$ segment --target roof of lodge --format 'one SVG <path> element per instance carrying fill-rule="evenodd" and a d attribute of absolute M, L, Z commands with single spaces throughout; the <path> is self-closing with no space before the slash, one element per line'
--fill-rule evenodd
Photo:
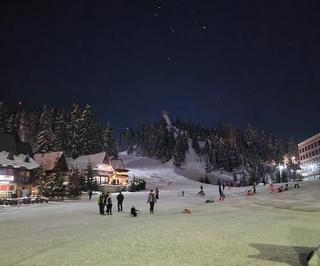
<path fill-rule="evenodd" d="M 1 151 L 0 154 L 0 166 L 3 167 L 7 167 L 19 169 L 19 168 L 23 169 L 27 169 L 30 170 L 35 169 L 39 167 L 38 163 L 31 158 L 27 155 L 22 154 L 16 155 L 10 154 L 9 152 L 5 151 Z"/>

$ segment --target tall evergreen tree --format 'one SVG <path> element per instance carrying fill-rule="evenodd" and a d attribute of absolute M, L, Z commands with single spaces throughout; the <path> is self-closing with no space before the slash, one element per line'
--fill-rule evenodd
<path fill-rule="evenodd" d="M 69 197 L 77 197 L 81 195 L 80 175 L 80 174 L 78 170 L 79 169 L 71 169 L 71 171 L 69 171 L 68 178 L 68 184 L 66 188 L 66 191 Z"/>
<path fill-rule="evenodd" d="M 179 135 L 176 140 L 174 152 L 173 157 L 173 162 L 174 166 L 179 167 L 181 167 L 184 162 L 186 157 L 185 152 L 185 146 L 184 142 L 183 137 L 182 135 Z"/>
<path fill-rule="evenodd" d="M 75 104 L 73 104 L 73 108 L 71 112 L 70 113 L 70 117 L 69 122 L 67 126 L 67 146 L 68 148 L 66 152 L 74 158 L 76 158 L 80 155 L 81 151 L 80 134 L 80 128 L 81 116 L 82 114 L 79 105 Z"/>
<path fill-rule="evenodd" d="M 66 120 L 65 115 L 62 111 L 62 113 L 58 114 L 57 115 L 54 122 L 54 130 L 55 134 L 56 148 L 58 151 L 62 151 L 66 149 L 66 140 L 67 142 L 66 135 Z"/>
<path fill-rule="evenodd" d="M 51 120 L 52 118 L 50 110 L 45 106 L 42 113 L 40 117 L 39 126 L 40 131 L 37 136 L 36 141 L 35 153 L 42 153 L 54 151 L 56 150 L 55 141 L 55 136 L 53 133 L 51 126 L 52 126 L 52 122 Z"/>
<path fill-rule="evenodd" d="M 113 135 L 113 132 L 110 124 L 108 122 L 104 133 L 104 147 L 103 145 L 104 151 L 106 151 L 109 156 L 113 156 L 114 158 L 118 158 L 118 153 L 116 144 L 115 139 Z"/>
<path fill-rule="evenodd" d="M 79 138 L 81 145 L 80 147 L 79 145 L 79 150 L 80 154 L 87 154 L 94 153 L 98 151 L 98 143 L 97 128 L 93 115 L 92 108 L 88 105 L 87 105 L 84 110 L 80 121 L 80 134 Z"/>
<path fill-rule="evenodd" d="M 86 180 L 87 190 L 91 190 L 91 191 L 99 189 L 98 188 L 96 180 L 93 175 L 93 170 L 91 164 L 89 163 L 86 169 L 85 176 L 86 176 Z"/>
<path fill-rule="evenodd" d="M 9 115 L 8 110 L 8 108 L 6 104 L 2 102 L 0 102 L 0 131 L 1 133 L 5 132 L 5 131 L 7 124 L 7 120 Z"/>
<path fill-rule="evenodd" d="M 24 109 L 22 112 L 20 119 L 19 126 L 18 134 L 21 141 L 26 142 L 31 142 L 31 133 L 30 122 L 28 114 L 26 110 Z"/>

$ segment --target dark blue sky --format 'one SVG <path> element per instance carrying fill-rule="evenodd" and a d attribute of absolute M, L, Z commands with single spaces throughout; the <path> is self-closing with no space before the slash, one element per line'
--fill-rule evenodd
<path fill-rule="evenodd" d="M 161 110 L 167 110 L 175 116 L 196 121 L 208 127 L 215 126 L 220 121 L 226 121 L 243 128 L 249 121 L 256 127 L 287 138 L 291 137 L 300 140 L 320 131 L 319 121 L 320 73 L 320 1 L 261 1 L 191 1 L 183 0 L 151 1 L 116 0 L 92 1 L 19 1 L 5 0 L 0 2 L 0 77 L 1 99 L 39 105 L 45 104 L 69 109 L 73 102 L 92 105 L 100 121 L 110 121 L 116 130 L 135 125 L 140 120 L 151 120 L 159 117 Z"/>

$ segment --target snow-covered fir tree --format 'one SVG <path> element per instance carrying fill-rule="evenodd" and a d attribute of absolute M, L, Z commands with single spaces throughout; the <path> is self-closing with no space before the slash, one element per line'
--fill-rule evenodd
<path fill-rule="evenodd" d="M 79 148 L 79 154 L 87 154 L 96 153 L 98 150 L 99 143 L 98 145 L 97 127 L 94 118 L 92 109 L 88 104 L 83 111 L 80 122 L 80 127 L 79 132 L 80 130 L 79 142 L 81 145 Z"/>
<path fill-rule="evenodd" d="M 6 104 L 2 102 L 0 102 L 0 131 L 1 133 L 5 132 L 5 131 L 7 124 L 7 120 L 9 115 L 8 112 L 8 108 Z"/>
<path fill-rule="evenodd" d="M 98 190 L 98 186 L 96 180 L 93 175 L 93 170 L 91 164 L 89 163 L 87 167 L 85 172 L 86 182 L 87 190 L 95 191 Z"/>
<path fill-rule="evenodd" d="M 39 132 L 37 135 L 36 139 L 36 143 L 34 151 L 36 153 L 42 153 L 54 151 L 56 150 L 56 147 L 55 136 L 52 130 L 52 115 L 50 110 L 45 106 L 42 113 L 40 117 L 39 126 Z"/>
<path fill-rule="evenodd" d="M 79 105 L 75 104 L 73 104 L 73 108 L 70 114 L 70 117 L 69 122 L 67 126 L 67 148 L 66 153 L 74 158 L 77 158 L 80 154 L 81 150 L 80 135 L 80 130 L 81 114 L 82 116 L 81 110 Z"/>
<path fill-rule="evenodd" d="M 185 146 L 184 141 L 184 137 L 183 135 L 179 135 L 176 139 L 175 147 L 173 155 L 173 162 L 174 166 L 179 167 L 181 167 L 185 160 L 186 156 Z"/>
<path fill-rule="evenodd" d="M 81 195 L 81 188 L 80 179 L 81 179 L 80 175 L 81 175 L 78 169 L 71 169 L 68 174 L 68 184 L 66 188 L 67 195 L 70 197 L 77 197 Z"/>
<path fill-rule="evenodd" d="M 116 142 L 114 137 L 112 128 L 110 124 L 108 122 L 107 124 L 104 133 L 104 142 L 103 147 L 104 151 L 106 151 L 108 155 L 113 157 L 114 158 L 118 158 L 118 152 Z"/>
<path fill-rule="evenodd" d="M 67 135 L 66 134 L 66 120 L 64 112 L 62 112 L 56 116 L 54 123 L 55 141 L 56 141 L 55 145 L 57 150 L 60 151 L 64 151 L 66 148 Z"/>

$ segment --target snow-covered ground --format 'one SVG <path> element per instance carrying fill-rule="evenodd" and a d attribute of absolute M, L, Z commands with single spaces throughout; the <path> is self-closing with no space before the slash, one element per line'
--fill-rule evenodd
<path fill-rule="evenodd" d="M 191 141 L 189 144 L 189 150 L 186 154 L 186 161 L 181 169 L 173 166 L 172 160 L 164 164 L 157 160 L 155 160 L 145 157 L 141 157 L 130 154 L 128 156 L 126 152 L 120 153 L 120 157 L 123 161 L 125 167 L 130 170 L 129 175 L 140 177 L 146 180 L 148 188 L 154 188 L 157 186 L 160 188 L 169 190 L 176 189 L 174 190 L 192 187 L 192 188 L 201 186 L 198 181 L 206 175 L 203 164 L 200 158 L 191 147 Z M 207 174 L 212 183 L 216 182 L 217 178 L 221 178 L 225 180 L 232 179 L 232 174 L 226 172 L 217 171 Z"/>
<path fill-rule="evenodd" d="M 89 201 L 86 197 L 81 200 L 35 205 L 28 207 L 18 207 L 0 208 L 0 234 L 1 248 L 0 259 L 1 265 L 176 265 L 304 265 L 303 261 L 307 253 L 320 243 L 320 182 L 303 182 L 300 189 L 274 194 L 267 193 L 267 187 L 259 186 L 256 195 L 251 197 L 244 196 L 246 188 L 236 188 L 226 189 L 226 199 L 223 203 L 217 200 L 218 188 L 212 185 L 204 185 L 205 197 L 195 196 L 199 189 L 199 183 L 178 176 L 174 183 L 160 190 L 160 200 L 156 205 L 154 215 L 149 214 L 146 200 L 147 192 L 125 193 L 124 213 L 117 213 L 115 206 L 113 216 L 100 216 L 95 199 Z M 137 218 L 130 217 L 129 210 L 133 204 L 141 212 Z M 186 207 L 192 211 L 191 215 L 181 213 Z M 179 196 L 181 187 L 185 188 L 185 197 Z M 153 170 L 141 170 L 140 174 L 147 174 Z M 215 203 L 205 203 L 205 199 L 214 199 Z M 162 184 L 166 184 L 167 179 L 165 176 Z M 136 164 L 133 159 L 130 164 Z"/>

